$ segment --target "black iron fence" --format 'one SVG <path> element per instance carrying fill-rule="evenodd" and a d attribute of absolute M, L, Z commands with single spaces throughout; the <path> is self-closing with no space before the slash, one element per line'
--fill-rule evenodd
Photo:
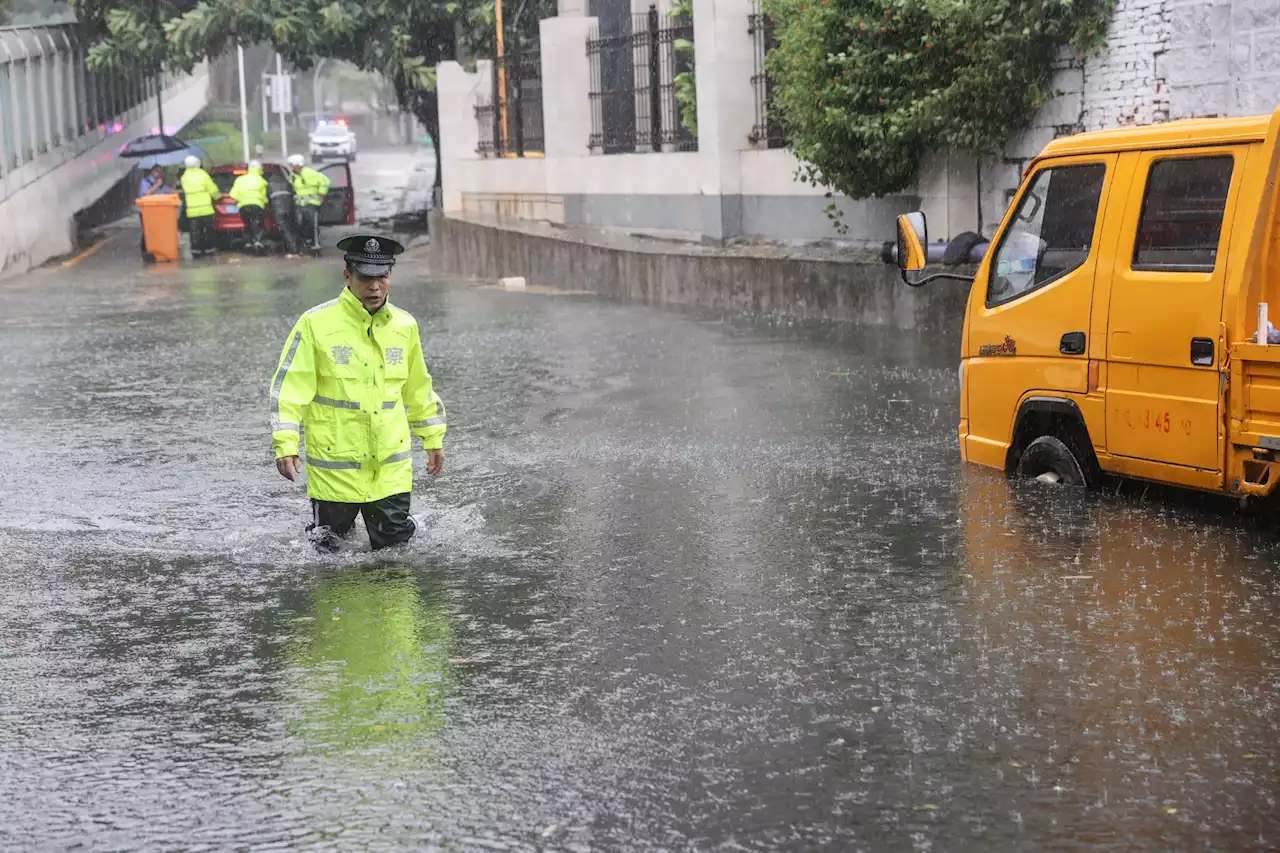
<path fill-rule="evenodd" d="M 587 43 L 591 78 L 590 91 L 592 130 L 589 142 L 592 149 L 606 154 L 669 150 L 688 151 L 697 150 L 697 135 L 681 123 L 675 83 L 676 76 L 689 69 L 688 62 L 675 48 L 678 40 L 694 41 L 694 30 L 691 18 L 662 16 L 654 5 L 646 13 L 632 16 L 619 33 L 592 36 Z"/>
<path fill-rule="evenodd" d="M 487 156 L 522 156 L 544 153 L 544 131 L 540 48 L 512 51 L 494 62 L 492 99 L 478 104 L 475 109 L 479 132 L 478 152 Z"/>
<path fill-rule="evenodd" d="M 748 32 L 752 35 L 754 47 L 754 73 L 751 79 L 755 96 L 755 121 L 749 139 L 752 144 L 763 144 L 769 148 L 786 147 L 788 140 L 784 129 L 779 121 L 771 115 L 774 85 L 773 78 L 765 71 L 764 62 L 769 53 L 778 45 L 773 17 L 761 11 L 757 0 L 755 13 L 749 16 Z"/>
<path fill-rule="evenodd" d="M 492 156 L 495 152 L 496 111 L 492 102 L 486 98 L 477 103 L 474 110 L 478 129 L 478 137 L 477 152 L 483 156 Z"/>

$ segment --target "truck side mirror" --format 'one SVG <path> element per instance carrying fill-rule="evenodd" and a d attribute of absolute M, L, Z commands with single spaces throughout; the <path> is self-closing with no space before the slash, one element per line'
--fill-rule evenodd
<path fill-rule="evenodd" d="M 897 221 L 898 236 L 897 247 L 897 264 L 902 272 L 923 270 L 926 264 L 927 226 L 925 214 L 918 211 L 898 216 Z"/>

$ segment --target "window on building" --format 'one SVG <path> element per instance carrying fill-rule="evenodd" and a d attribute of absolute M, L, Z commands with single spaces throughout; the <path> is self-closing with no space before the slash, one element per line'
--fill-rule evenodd
<path fill-rule="evenodd" d="M 1153 163 L 1149 172 L 1135 246 L 1132 268 L 1136 270 L 1182 272 L 1212 272 L 1215 268 L 1225 209 L 1235 159 L 1228 154 L 1210 157 L 1165 159 Z"/>
<path fill-rule="evenodd" d="M 1089 164 L 1043 169 L 1035 175 L 1019 203 L 1010 226 L 1003 236 L 990 268 L 986 305 L 991 306 L 1015 299 L 1055 280 L 1085 263 L 1091 251 L 1106 168 L 1104 164 Z"/>

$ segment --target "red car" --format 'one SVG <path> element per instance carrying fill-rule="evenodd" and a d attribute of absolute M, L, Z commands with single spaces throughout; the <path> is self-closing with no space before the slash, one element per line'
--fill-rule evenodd
<path fill-rule="evenodd" d="M 322 225 L 352 225 L 356 223 L 354 194 L 349 165 L 344 162 L 330 164 L 318 169 L 330 179 L 331 185 L 321 208 L 320 221 Z M 234 245 L 243 242 L 244 225 L 235 202 L 228 197 L 215 202 L 214 226 L 217 237 L 223 245 Z M 245 163 L 210 167 L 208 172 L 222 193 L 229 192 L 236 177 L 247 172 Z M 272 189 L 289 186 L 287 170 L 282 164 L 268 162 L 263 164 L 263 174 Z M 269 205 L 264 220 L 264 229 L 267 237 L 279 239 L 279 230 Z"/>

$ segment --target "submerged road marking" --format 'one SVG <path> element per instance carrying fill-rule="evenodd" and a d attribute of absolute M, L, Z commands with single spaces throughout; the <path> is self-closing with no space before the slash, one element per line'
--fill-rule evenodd
<path fill-rule="evenodd" d="M 61 264 L 61 268 L 66 268 L 74 266 L 78 264 L 104 247 L 109 242 L 113 239 L 115 235 L 111 235 L 90 246 L 79 254 Z"/>

